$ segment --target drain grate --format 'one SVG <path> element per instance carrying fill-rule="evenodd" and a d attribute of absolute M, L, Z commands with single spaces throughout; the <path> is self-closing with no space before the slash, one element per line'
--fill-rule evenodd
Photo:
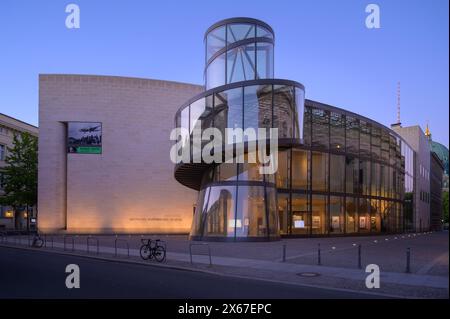
<path fill-rule="evenodd" d="M 321 275 L 319 273 L 311 272 L 303 272 L 301 273 L 297 273 L 298 276 L 303 277 L 317 277 Z"/>

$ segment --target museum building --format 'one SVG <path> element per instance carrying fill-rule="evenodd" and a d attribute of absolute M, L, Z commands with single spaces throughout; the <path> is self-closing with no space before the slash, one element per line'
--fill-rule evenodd
<path fill-rule="evenodd" d="M 75 75 L 40 75 L 39 204 L 39 227 L 45 231 L 59 231 L 75 233 L 190 233 L 190 238 L 196 240 L 275 240 L 283 236 L 312 236 L 393 233 L 417 229 L 416 207 L 404 199 L 414 197 L 417 162 L 413 148 L 395 131 L 375 121 L 343 109 L 306 99 L 304 85 L 294 81 L 274 78 L 274 54 L 275 36 L 271 27 L 262 21 L 249 18 L 232 18 L 215 23 L 205 33 L 205 85 L 201 86 L 174 82 L 131 78 Z M 186 129 L 190 133 L 182 144 L 191 146 L 195 129 L 217 128 L 222 133 L 227 128 L 278 128 L 278 171 L 274 174 L 260 174 L 260 163 L 193 163 L 194 148 L 190 146 L 190 160 L 175 164 L 168 157 L 174 142 L 168 138 L 173 127 Z M 422 209 L 420 227 L 424 230 L 429 228 L 429 207 Z M 245 160 L 253 155 L 245 146 Z"/>

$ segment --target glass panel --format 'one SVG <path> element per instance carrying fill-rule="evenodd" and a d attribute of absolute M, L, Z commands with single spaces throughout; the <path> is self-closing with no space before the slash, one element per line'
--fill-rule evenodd
<path fill-rule="evenodd" d="M 303 150 L 292 150 L 292 188 L 298 189 L 302 189 L 306 190 L 308 187 L 308 171 L 309 173 L 308 164 L 308 155 L 309 151 Z"/>
<path fill-rule="evenodd" d="M 214 108 L 216 113 L 219 113 L 214 122 L 216 128 L 218 128 L 222 133 L 225 137 L 225 128 L 242 128 L 242 105 L 243 101 L 242 92 L 242 87 L 233 89 L 218 93 L 215 96 L 215 106 Z"/>
<path fill-rule="evenodd" d="M 330 226 L 329 231 L 333 234 L 339 234 L 344 232 L 344 199 L 343 197 L 335 196 L 330 196 L 330 221 L 329 219 Z"/>
<path fill-rule="evenodd" d="M 321 147 L 328 148 L 329 146 L 329 112 L 321 109 L 317 109 L 313 108 L 312 111 L 312 145 L 317 147 Z"/>
<path fill-rule="evenodd" d="M 319 152 L 312 152 L 312 165 L 311 163 L 312 171 L 312 190 L 319 191 L 327 191 L 327 187 L 328 165 L 328 154 Z"/>
<path fill-rule="evenodd" d="M 357 205 L 356 198 L 350 197 L 346 197 L 346 233 L 353 233 L 357 232 Z"/>
<path fill-rule="evenodd" d="M 264 176 L 259 173 L 259 169 L 260 167 L 259 163 L 249 163 L 249 158 L 248 153 L 244 154 L 244 163 L 239 164 L 239 172 L 238 179 L 241 181 L 262 181 L 264 180 Z M 257 159 L 257 157 L 256 153 L 252 153 L 253 158 Z"/>
<path fill-rule="evenodd" d="M 274 63 L 273 44 L 269 43 L 259 42 L 256 45 L 256 54 L 257 72 L 256 79 L 274 78 Z"/>
<path fill-rule="evenodd" d="M 345 166 L 345 156 L 341 155 L 330 154 L 330 192 L 345 192 L 344 188 Z"/>
<path fill-rule="evenodd" d="M 336 151 L 340 151 L 345 152 L 345 119 L 344 115 L 335 112 L 331 112 L 330 117 L 330 148 Z"/>
<path fill-rule="evenodd" d="M 255 79 L 255 45 L 254 43 L 251 44 L 237 47 L 228 51 L 227 56 L 227 83 L 231 83 L 240 81 L 251 80 Z"/>
<path fill-rule="evenodd" d="M 273 34 L 267 29 L 261 26 L 257 26 L 257 32 L 256 36 L 259 37 L 264 37 L 273 39 Z"/>
<path fill-rule="evenodd" d="M 181 127 L 189 131 L 189 121 L 190 123 L 189 114 L 189 107 L 185 107 L 181 112 Z M 182 146 L 183 148 L 187 146 L 189 146 L 189 136 L 187 133 L 186 135 L 182 137 Z"/>
<path fill-rule="evenodd" d="M 369 232 L 370 230 L 370 201 L 364 198 L 360 198 L 359 201 L 359 207 L 358 211 L 359 215 L 359 231 L 362 232 Z"/>
<path fill-rule="evenodd" d="M 206 90 L 216 87 L 220 86 L 225 84 L 225 52 L 214 59 L 208 66 L 206 72 Z"/>
<path fill-rule="evenodd" d="M 220 236 L 234 236 L 234 211 L 236 195 L 236 186 L 213 186 L 211 189 L 205 215 L 205 224 L 204 235 L 213 237 Z"/>
<path fill-rule="evenodd" d="M 288 234 L 290 225 L 289 224 L 289 206 L 290 208 L 289 201 L 289 194 L 282 193 L 278 193 L 278 214 L 280 229 L 280 233 L 283 234 Z"/>
<path fill-rule="evenodd" d="M 371 186 L 370 183 L 370 174 L 371 170 L 370 161 L 364 160 L 360 160 L 359 172 L 359 176 L 360 188 L 363 195 L 370 195 Z"/>
<path fill-rule="evenodd" d="M 210 32 L 207 36 L 207 60 L 209 60 L 214 53 L 225 47 L 226 42 L 225 37 L 225 33 L 226 31 L 225 26 L 222 26 L 217 28 Z"/>
<path fill-rule="evenodd" d="M 205 188 L 207 189 L 202 189 L 199 193 L 196 205 L 194 217 L 192 223 L 192 225 L 190 235 L 193 236 L 202 236 L 203 232 L 202 226 L 202 222 L 204 207 L 205 209 L 204 204 L 206 204 L 207 198 L 206 198 L 209 194 L 209 188 Z"/>
<path fill-rule="evenodd" d="M 381 222 L 380 205 L 380 201 L 378 200 L 372 199 L 371 202 L 370 221 L 370 231 L 373 232 L 379 232 L 380 230 Z"/>
<path fill-rule="evenodd" d="M 292 234 L 303 234 L 305 235 L 310 234 L 311 226 L 311 221 L 309 209 L 308 200 L 309 196 L 304 194 L 292 194 Z"/>
<path fill-rule="evenodd" d="M 295 88 L 296 96 L 295 95 L 296 109 L 296 115 L 294 119 L 294 137 L 299 139 L 303 139 L 303 134 L 304 110 L 304 93 L 303 89 Z"/>
<path fill-rule="evenodd" d="M 359 184 L 359 160 L 355 158 L 347 157 L 346 158 L 346 192 L 348 193 L 359 194 L 361 190 L 360 191 Z"/>
<path fill-rule="evenodd" d="M 278 154 L 278 159 L 277 182 L 277 187 L 280 188 L 289 188 L 289 184 L 290 174 L 289 170 L 290 158 L 290 150 L 285 150 L 283 151 L 279 151 Z"/>
<path fill-rule="evenodd" d="M 372 163 L 371 180 L 371 195 L 374 196 L 380 196 L 380 174 L 381 176 L 380 164 L 378 163 Z"/>
<path fill-rule="evenodd" d="M 370 126 L 371 125 L 366 122 L 362 121 L 360 121 L 360 149 L 361 155 L 369 157 L 370 155 L 370 130 Z"/>
<path fill-rule="evenodd" d="M 348 153 L 357 154 L 359 154 L 359 124 L 358 120 L 352 117 L 348 116 L 346 118 L 346 149 Z"/>
<path fill-rule="evenodd" d="M 389 145 L 390 141 L 389 138 L 389 134 L 387 131 L 383 130 L 382 129 L 381 151 L 381 156 L 382 160 L 388 163 L 389 163 Z"/>
<path fill-rule="evenodd" d="M 227 37 L 227 41 L 229 44 L 242 40 L 255 37 L 255 26 L 252 24 L 229 24 L 227 29 L 228 31 Z"/>
<path fill-rule="evenodd" d="M 290 86 L 274 85 L 274 105 L 273 110 L 274 118 L 273 116 L 274 127 L 278 127 L 278 132 L 279 138 L 291 138 L 293 135 L 293 120 L 295 112 L 294 101 L 294 88 Z"/>
<path fill-rule="evenodd" d="M 265 211 L 264 190 L 264 186 L 238 186 L 238 193 L 237 217 L 236 222 L 236 237 L 260 237 L 267 236 L 267 224 Z"/>
<path fill-rule="evenodd" d="M 312 234 L 326 234 L 326 220 L 327 212 L 326 214 L 327 202 L 327 197 L 322 195 L 312 195 L 312 202 L 311 206 L 312 212 L 312 221 L 311 225 L 312 229 Z"/>
<path fill-rule="evenodd" d="M 271 122 L 272 114 L 272 98 L 271 85 L 262 85 L 260 86 L 252 86 L 244 87 L 244 130 L 248 128 L 270 128 L 272 124 Z M 269 136 L 269 132 L 267 130 L 266 134 L 267 138 Z"/>
<path fill-rule="evenodd" d="M 381 132 L 380 128 L 374 127 L 373 125 L 372 130 L 371 146 L 372 158 L 375 159 L 380 159 L 381 145 Z"/>
<path fill-rule="evenodd" d="M 303 133 L 304 143 L 305 145 L 310 146 L 311 144 L 311 125 L 312 111 L 310 107 L 305 106 L 305 111 L 304 128 Z"/>
<path fill-rule="evenodd" d="M 195 128 L 201 130 L 201 127 L 200 122 L 202 119 L 201 117 L 205 111 L 205 100 L 206 99 L 202 98 L 190 104 L 191 111 L 190 112 L 190 134 L 193 134 L 192 133 Z"/>
<path fill-rule="evenodd" d="M 271 187 L 266 187 L 266 197 L 267 207 L 269 230 L 269 236 L 271 237 L 278 236 L 279 234 L 279 224 L 277 212 L 277 193 L 275 188 Z"/>

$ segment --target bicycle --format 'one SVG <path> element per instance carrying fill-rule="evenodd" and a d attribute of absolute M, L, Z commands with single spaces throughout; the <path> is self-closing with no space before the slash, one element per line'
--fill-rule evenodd
<path fill-rule="evenodd" d="M 155 258 L 155 260 L 159 262 L 163 262 L 165 260 L 166 256 L 166 250 L 164 246 L 160 244 L 161 240 L 141 239 L 141 241 L 143 244 L 140 249 L 140 255 L 142 259 L 146 260 L 150 259 Z"/>
<path fill-rule="evenodd" d="M 38 233 L 36 233 L 33 239 L 31 246 L 36 248 L 40 248 L 44 245 L 44 241 L 40 236 Z"/>

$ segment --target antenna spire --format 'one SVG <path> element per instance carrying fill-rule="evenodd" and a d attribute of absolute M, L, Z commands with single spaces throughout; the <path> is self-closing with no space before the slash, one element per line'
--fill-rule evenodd
<path fill-rule="evenodd" d="M 397 84 L 397 124 L 401 124 L 400 113 L 400 81 L 398 81 Z"/>

